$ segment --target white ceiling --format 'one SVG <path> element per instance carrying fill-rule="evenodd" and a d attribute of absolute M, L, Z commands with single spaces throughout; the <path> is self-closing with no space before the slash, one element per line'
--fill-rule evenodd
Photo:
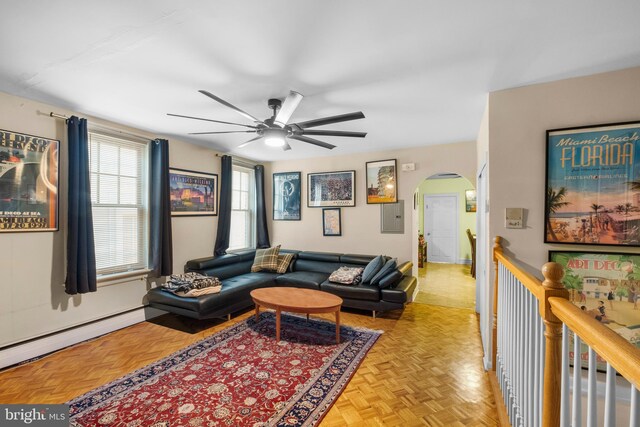
<path fill-rule="evenodd" d="M 423 0 L 254 0 L 198 1 L 154 0 L 68 1 L 4 0 L 0 9 L 0 90 L 153 132 L 254 159 L 267 160 L 304 158 L 475 140 L 489 91 L 640 65 L 640 1 L 620 1 L 584 0 L 485 0 L 433 1 Z M 170 117 L 167 112 L 251 124 L 240 115 L 197 92 L 200 88 L 211 92 L 263 120 L 272 115 L 266 104 L 267 98 L 284 98 L 291 88 L 306 96 L 290 120 L 294 122 L 362 110 L 366 119 L 325 127 L 329 129 L 368 131 L 367 138 L 318 137 L 338 147 L 332 151 L 291 140 L 292 151 L 286 152 L 257 143 L 243 149 L 234 148 L 254 135 L 188 136 L 189 132 L 235 130 L 243 128 Z"/>

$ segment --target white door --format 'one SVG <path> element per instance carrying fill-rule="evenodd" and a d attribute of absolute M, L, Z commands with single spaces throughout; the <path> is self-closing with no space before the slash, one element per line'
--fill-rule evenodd
<path fill-rule="evenodd" d="M 441 195 L 425 195 L 424 200 L 424 231 L 427 244 L 428 262 L 449 263 L 457 263 L 458 245 L 458 198 L 457 194 L 443 194 Z"/>

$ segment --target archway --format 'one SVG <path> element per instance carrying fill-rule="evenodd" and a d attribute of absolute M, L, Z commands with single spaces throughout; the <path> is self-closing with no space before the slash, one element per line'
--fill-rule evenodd
<path fill-rule="evenodd" d="M 472 276 L 471 268 L 474 255 L 471 242 L 467 230 L 475 236 L 476 226 L 475 187 L 468 179 L 456 173 L 444 172 L 425 177 L 416 187 L 414 197 L 416 211 L 414 228 L 423 239 L 427 250 L 422 250 L 420 236 L 418 242 L 418 264 L 417 273 L 419 285 L 414 302 L 475 309 L 475 280 Z"/>

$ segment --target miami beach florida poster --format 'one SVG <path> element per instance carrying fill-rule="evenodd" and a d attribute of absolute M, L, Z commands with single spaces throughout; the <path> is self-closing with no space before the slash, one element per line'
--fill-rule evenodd
<path fill-rule="evenodd" d="M 545 242 L 598 245 L 640 246 L 640 126 L 640 122 L 554 130 L 547 131 L 547 173 L 545 223 Z"/>

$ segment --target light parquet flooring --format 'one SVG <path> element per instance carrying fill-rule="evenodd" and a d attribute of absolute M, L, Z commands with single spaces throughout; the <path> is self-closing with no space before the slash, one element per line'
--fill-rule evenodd
<path fill-rule="evenodd" d="M 468 310 L 413 303 L 401 312 L 395 311 L 374 319 L 366 312 L 343 311 L 341 318 L 343 324 L 385 330 L 367 356 L 342 394 L 322 422 L 321 426 L 497 426 L 497 415 L 487 376 L 482 367 L 482 352 L 476 315 Z M 249 310 L 228 322 L 218 321 L 203 322 L 167 315 L 150 322 L 144 322 L 58 352 L 36 361 L 0 372 L 0 403 L 62 403 L 180 349 L 252 314 Z"/>
<path fill-rule="evenodd" d="M 418 294 L 416 295 L 415 302 L 442 306 L 475 309 L 475 301 L 476 283 L 474 278 L 470 274 L 470 265 L 432 263 L 428 263 L 425 268 L 419 269 L 418 280 Z"/>

